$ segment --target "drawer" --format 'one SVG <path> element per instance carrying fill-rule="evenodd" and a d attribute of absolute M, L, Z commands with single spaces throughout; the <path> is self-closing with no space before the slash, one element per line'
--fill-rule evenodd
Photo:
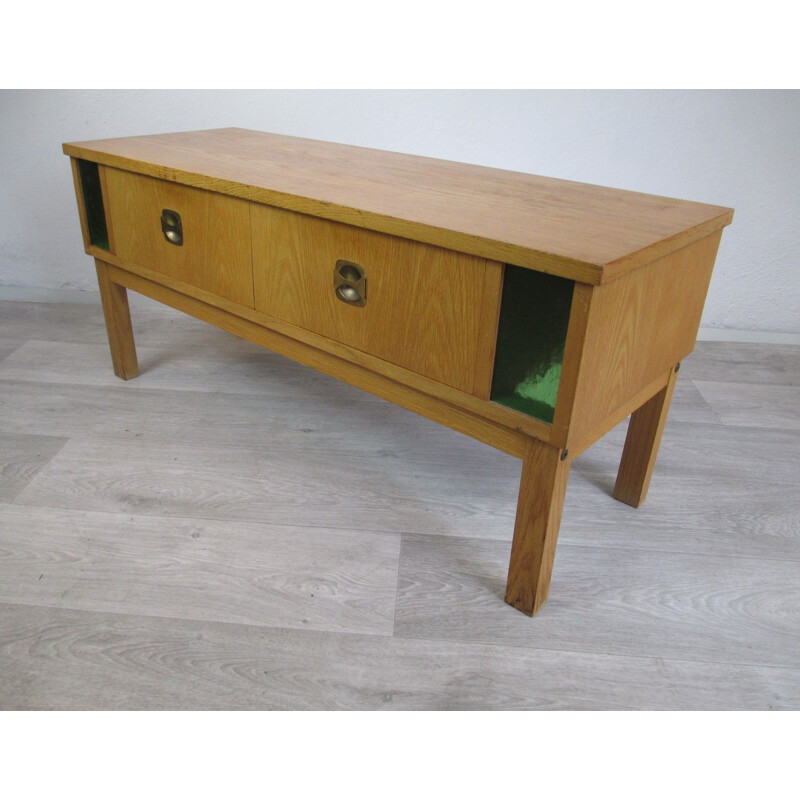
<path fill-rule="evenodd" d="M 473 388 L 486 260 L 436 247 L 264 205 L 252 205 L 252 220 L 255 309 L 471 394 Z M 336 265 L 343 260 L 363 268 L 366 289 L 364 305 L 353 305 L 338 298 L 334 283 Z"/>
<path fill-rule="evenodd" d="M 111 168 L 106 168 L 107 205 L 115 243 L 115 254 L 127 263 L 148 268 L 251 308 L 253 304 L 253 286 L 248 201 Z M 165 208 L 180 215 L 182 243 L 177 245 L 170 242 L 162 229 L 162 214 Z"/>

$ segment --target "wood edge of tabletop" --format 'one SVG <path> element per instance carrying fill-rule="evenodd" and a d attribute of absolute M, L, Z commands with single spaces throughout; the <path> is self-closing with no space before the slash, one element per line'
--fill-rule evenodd
<path fill-rule="evenodd" d="M 734 209 L 689 201 L 680 201 L 708 208 L 713 215 L 699 223 L 611 261 L 600 263 L 575 259 L 565 255 L 536 249 L 368 210 L 227 179 L 122 155 L 102 149 L 104 144 L 136 139 L 154 139 L 161 135 L 62 143 L 62 152 L 69 157 L 93 161 L 99 164 L 230 196 L 274 206 L 366 229 L 372 230 L 570 279 L 580 283 L 595 285 L 605 284 L 712 234 L 732 222 Z M 466 167 L 475 166 L 421 156 L 411 156 L 421 162 L 450 163 Z M 259 133 L 238 128 L 220 128 L 213 131 L 218 133 L 231 132 Z M 358 146 L 337 144 L 337 147 L 374 152 L 383 152 Z M 276 134 L 264 134 L 280 138 L 297 139 Z M 330 145 L 322 140 L 302 140 Z M 568 184 L 577 182 L 552 179 Z M 407 154 L 393 153 L 399 157 Z M 492 170 L 501 173 L 506 170 Z"/>

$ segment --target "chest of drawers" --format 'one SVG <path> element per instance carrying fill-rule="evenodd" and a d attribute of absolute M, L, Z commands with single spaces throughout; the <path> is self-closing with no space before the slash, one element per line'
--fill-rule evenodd
<path fill-rule="evenodd" d="M 637 507 L 647 492 L 680 362 L 693 348 L 722 230 L 732 219 L 731 209 L 486 168 L 238 129 L 225 129 L 64 144 L 71 159 L 86 253 L 94 257 L 116 375 L 127 380 L 139 373 L 126 292 L 137 291 L 524 459 L 505 600 L 530 615 L 546 601 L 571 460 L 631 414 L 614 494 L 619 500 Z"/>

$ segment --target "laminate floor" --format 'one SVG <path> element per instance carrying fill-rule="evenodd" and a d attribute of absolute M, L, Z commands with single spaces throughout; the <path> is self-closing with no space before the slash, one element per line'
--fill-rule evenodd
<path fill-rule="evenodd" d="M 521 464 L 518 460 L 168 309 L 134 303 L 134 322 L 142 375 L 126 383 L 113 377 L 99 306 L 0 302 L 0 709 L 800 709 L 800 347 L 701 342 L 683 366 L 648 501 L 637 511 L 610 498 L 625 431 L 624 423 L 576 460 L 570 478 L 549 603 L 532 619 L 502 602 Z"/>

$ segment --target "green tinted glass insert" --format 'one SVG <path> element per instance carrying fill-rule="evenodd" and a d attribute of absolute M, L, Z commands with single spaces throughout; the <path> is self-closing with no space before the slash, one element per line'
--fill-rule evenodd
<path fill-rule="evenodd" d="M 491 400 L 549 423 L 553 421 L 564 352 L 574 285 L 574 281 L 506 264 L 504 279 L 491 396 Z"/>
<path fill-rule="evenodd" d="M 78 160 L 80 180 L 89 235 L 90 244 L 108 250 L 109 246 L 107 226 L 101 188 L 98 164 L 83 160 Z"/>

